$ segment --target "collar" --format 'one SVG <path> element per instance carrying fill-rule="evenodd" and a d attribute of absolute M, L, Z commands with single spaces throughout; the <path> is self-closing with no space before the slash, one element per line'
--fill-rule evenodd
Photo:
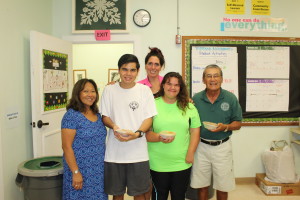
<path fill-rule="evenodd" d="M 139 82 L 150 87 L 152 87 L 152 85 L 149 80 L 148 77 L 147 75 L 147 78 Z M 160 84 L 162 82 L 163 78 L 164 77 L 160 76 L 159 77 Z"/>
<path fill-rule="evenodd" d="M 204 89 L 200 97 L 200 98 L 206 102 L 211 103 L 208 99 L 206 94 L 207 90 L 206 88 L 205 91 Z M 215 103 L 223 99 L 224 99 L 224 91 L 221 87 L 220 89 L 220 93 L 218 97 L 214 103 Z"/>

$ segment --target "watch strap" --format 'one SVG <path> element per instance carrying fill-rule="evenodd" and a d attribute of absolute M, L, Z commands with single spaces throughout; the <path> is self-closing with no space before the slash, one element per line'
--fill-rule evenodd
<path fill-rule="evenodd" d="M 144 137 L 142 136 L 146 133 L 140 130 L 135 131 L 139 133 L 139 137 L 138 135 L 139 139 L 141 137 Z"/>

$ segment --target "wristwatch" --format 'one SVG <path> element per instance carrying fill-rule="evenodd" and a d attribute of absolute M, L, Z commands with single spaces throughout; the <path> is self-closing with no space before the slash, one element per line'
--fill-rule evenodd
<path fill-rule="evenodd" d="M 78 168 L 77 170 L 76 170 L 72 173 L 77 174 L 79 173 L 79 172 Z"/>
<path fill-rule="evenodd" d="M 135 131 L 139 133 L 139 137 L 138 135 L 139 138 L 145 135 L 145 132 L 144 132 L 140 130 Z"/>

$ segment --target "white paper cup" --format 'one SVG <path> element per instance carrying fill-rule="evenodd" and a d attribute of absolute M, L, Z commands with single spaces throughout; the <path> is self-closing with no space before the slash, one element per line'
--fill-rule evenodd
<path fill-rule="evenodd" d="M 163 131 L 159 133 L 160 136 L 165 139 L 172 138 L 174 138 L 176 135 L 176 133 L 171 131 Z"/>
<path fill-rule="evenodd" d="M 123 129 L 119 129 L 115 131 L 118 133 L 123 137 L 127 137 L 130 135 L 128 133 L 132 131 L 124 129 Z"/>
<path fill-rule="evenodd" d="M 218 125 L 215 123 L 204 121 L 203 123 L 205 128 L 209 130 L 213 130 L 217 128 Z"/>

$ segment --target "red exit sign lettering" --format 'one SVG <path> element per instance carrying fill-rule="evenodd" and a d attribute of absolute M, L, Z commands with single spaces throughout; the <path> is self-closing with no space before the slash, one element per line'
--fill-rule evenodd
<path fill-rule="evenodd" d="M 95 30 L 95 39 L 98 40 L 110 40 L 111 34 L 110 35 L 110 30 Z"/>

